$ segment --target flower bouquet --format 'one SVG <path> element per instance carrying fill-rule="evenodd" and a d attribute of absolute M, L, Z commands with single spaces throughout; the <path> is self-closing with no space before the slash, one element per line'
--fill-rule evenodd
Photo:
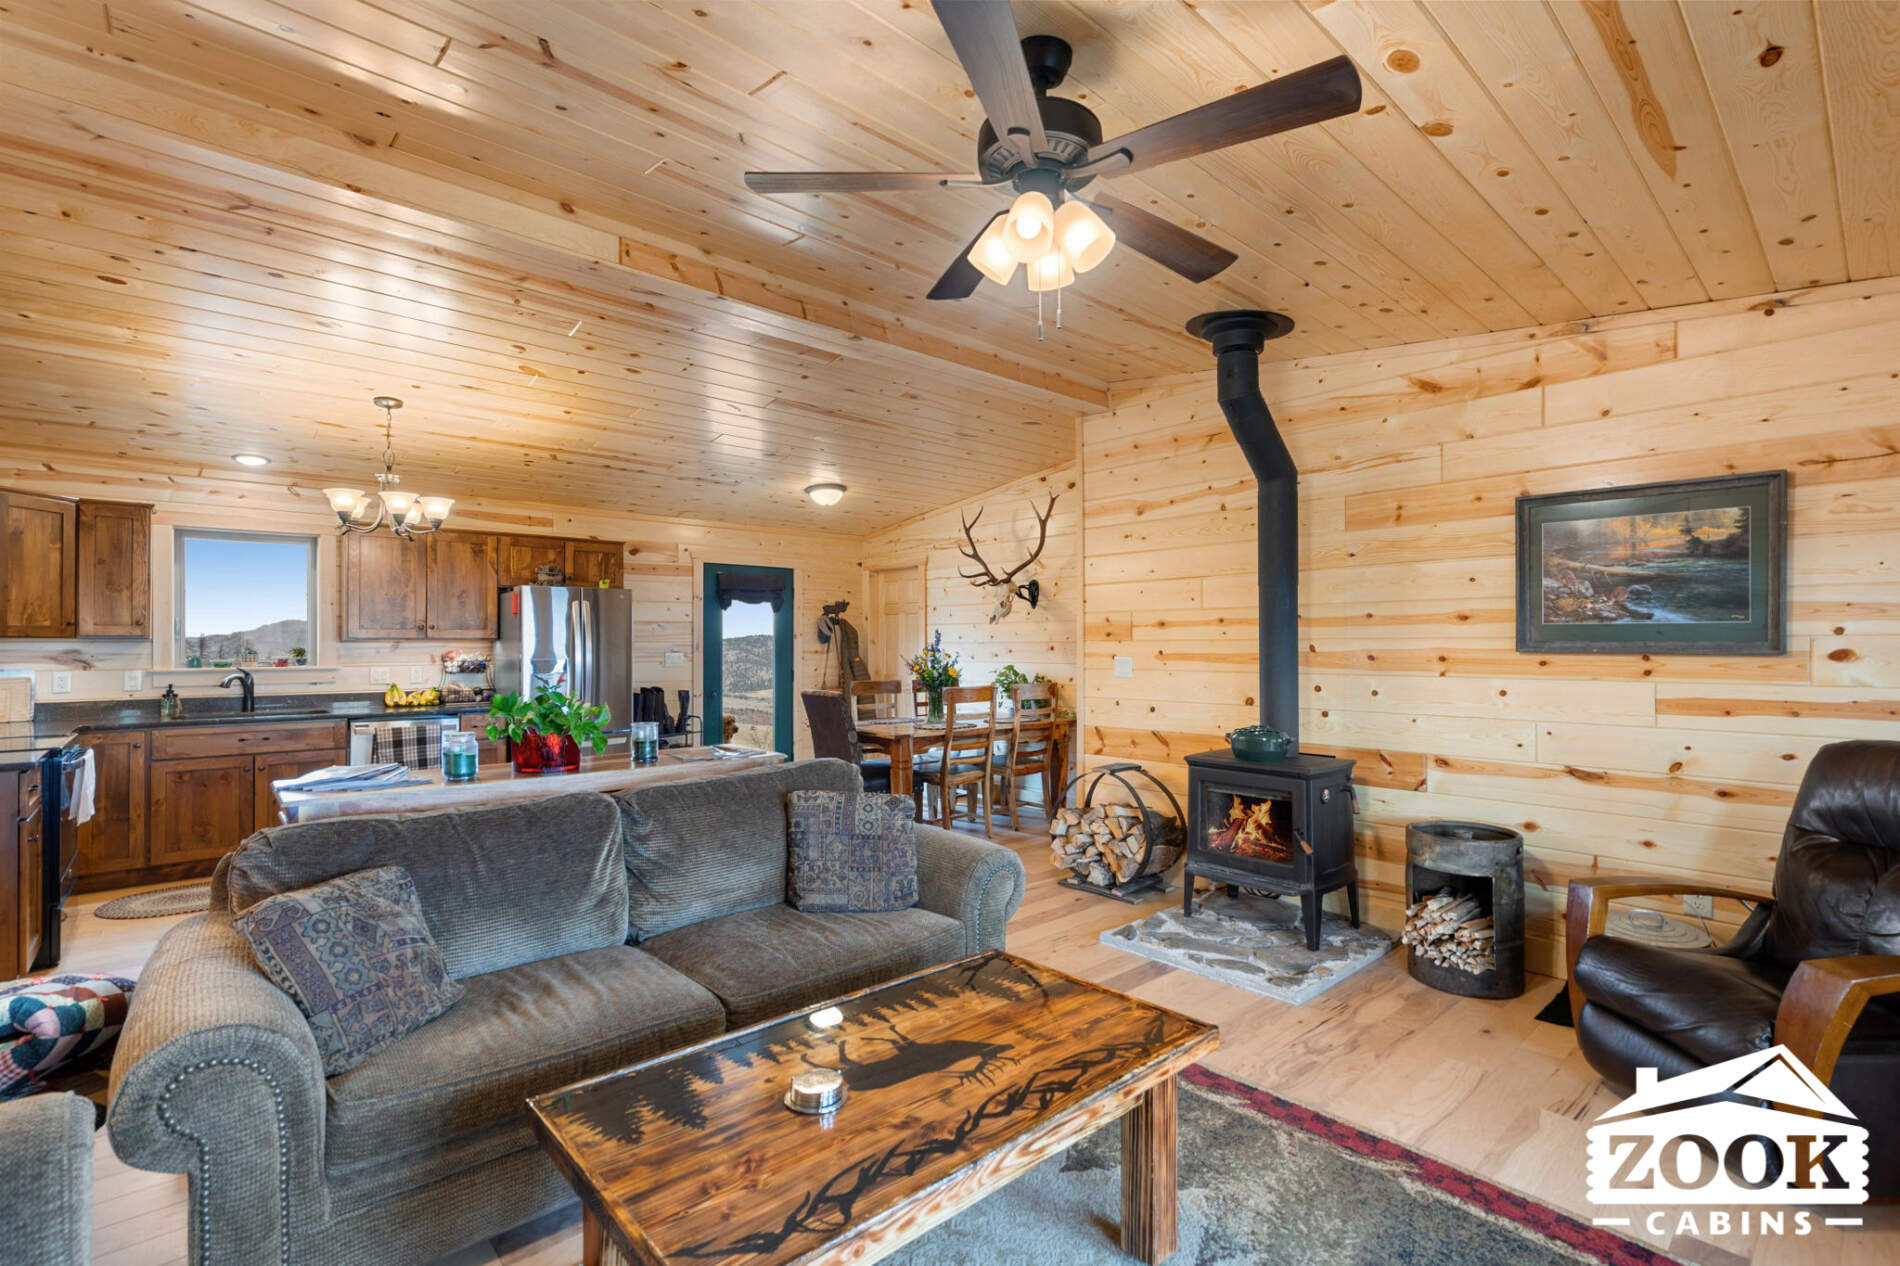
<path fill-rule="evenodd" d="M 941 721 L 944 715 L 943 689 L 959 684 L 958 654 L 944 651 L 941 642 L 941 629 L 934 631 L 933 638 L 917 655 L 906 661 L 914 680 L 926 690 L 928 699 L 927 714 L 930 721 Z"/>

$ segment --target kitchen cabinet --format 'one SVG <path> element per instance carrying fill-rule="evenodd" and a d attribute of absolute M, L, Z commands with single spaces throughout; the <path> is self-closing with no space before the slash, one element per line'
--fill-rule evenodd
<path fill-rule="evenodd" d="M 501 538 L 501 560 L 498 582 L 500 586 L 515 586 L 535 583 L 537 569 L 544 565 L 553 565 L 565 571 L 567 564 L 567 550 L 569 542 L 560 538 L 525 536 L 512 536 Z"/>
<path fill-rule="evenodd" d="M 157 866 L 196 861 L 213 862 L 241 842 L 250 832 L 253 815 L 253 761 L 249 758 L 219 756 L 153 762 L 151 766 L 150 837 L 150 864 Z"/>
<path fill-rule="evenodd" d="M 343 639 L 363 640 L 421 639 L 427 637 L 428 547 L 424 539 L 408 540 L 380 531 L 372 533 L 352 533 L 342 538 Z"/>
<path fill-rule="evenodd" d="M 294 778 L 309 772 L 345 762 L 345 753 L 336 749 L 316 750 L 253 756 L 253 805 L 250 830 L 254 831 L 282 824 L 281 811 L 271 786 L 272 781 Z"/>
<path fill-rule="evenodd" d="M 498 631 L 498 599 L 497 540 L 492 535 L 465 533 L 436 533 L 428 537 L 428 578 L 427 611 L 428 632 L 432 639 L 493 641 Z"/>
<path fill-rule="evenodd" d="M 79 637 L 150 637 L 152 507 L 142 504 L 80 501 L 77 507 L 76 622 Z"/>
<path fill-rule="evenodd" d="M 0 637 L 69 638 L 75 636 L 77 592 L 77 504 L 71 500 L 0 490 Z"/>
<path fill-rule="evenodd" d="M 460 731 L 479 735 L 478 760 L 483 768 L 506 763 L 505 745 L 501 742 L 488 740 L 484 735 L 490 719 L 487 712 L 462 713 L 459 724 Z"/>
<path fill-rule="evenodd" d="M 36 767 L 25 770 L 0 771 L 0 981 L 29 975 L 43 932 L 43 860 L 41 855 L 40 774 Z"/>
<path fill-rule="evenodd" d="M 146 731 L 108 731 L 82 736 L 82 745 L 92 751 L 95 765 L 95 815 L 78 829 L 78 854 L 75 868 L 78 878 L 137 870 L 147 865 L 147 815 L 149 798 L 147 736 Z"/>
<path fill-rule="evenodd" d="M 624 548 L 620 543 L 574 540 L 567 542 L 566 581 L 570 586 L 596 587 L 604 580 L 609 587 L 619 587 L 622 582 L 622 563 Z"/>

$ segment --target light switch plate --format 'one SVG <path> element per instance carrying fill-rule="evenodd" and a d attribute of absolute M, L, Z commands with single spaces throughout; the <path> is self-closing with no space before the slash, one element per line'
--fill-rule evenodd
<path fill-rule="evenodd" d="M 390 670 L 385 667 L 372 667 L 369 672 L 369 681 L 373 684 L 389 684 L 391 680 Z"/>
<path fill-rule="evenodd" d="M 1114 656 L 1113 661 L 1113 676 L 1117 678 L 1132 678 L 1134 674 L 1134 664 L 1131 656 Z"/>
<path fill-rule="evenodd" d="M 123 689 L 127 692 L 137 692 L 143 689 L 143 675 L 142 670 L 126 670 L 123 675 Z"/>
<path fill-rule="evenodd" d="M 685 663 L 685 653 L 678 650 L 666 650 L 663 656 L 663 663 L 665 667 L 672 668 L 683 667 Z"/>
<path fill-rule="evenodd" d="M 410 684 L 415 685 L 425 684 L 430 680 L 431 672 L 429 668 L 420 666 L 415 666 L 410 669 L 409 676 Z"/>
<path fill-rule="evenodd" d="M 71 692 L 73 687 L 72 674 L 69 670 L 52 673 L 51 692 L 57 694 Z"/>

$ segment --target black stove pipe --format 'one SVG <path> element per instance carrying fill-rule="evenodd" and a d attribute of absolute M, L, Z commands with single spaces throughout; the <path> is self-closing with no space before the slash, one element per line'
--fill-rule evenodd
<path fill-rule="evenodd" d="M 1299 753 L 1298 623 L 1299 543 L 1297 469 L 1259 390 L 1258 361 L 1264 342 L 1292 332 L 1293 320 L 1281 314 L 1253 309 L 1207 312 L 1187 322 L 1188 333 L 1211 342 L 1217 361 L 1217 398 L 1233 434 L 1256 477 L 1259 611 L 1259 700 L 1262 722 L 1292 738 L 1292 752 Z"/>

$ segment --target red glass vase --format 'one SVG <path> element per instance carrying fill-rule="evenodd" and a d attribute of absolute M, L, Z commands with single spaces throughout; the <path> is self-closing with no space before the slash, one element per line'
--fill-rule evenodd
<path fill-rule="evenodd" d="M 513 762 L 516 772 L 522 774 L 546 774 L 578 771 L 582 754 L 578 742 L 571 736 L 542 734 L 530 732 L 519 742 L 513 744 Z"/>

